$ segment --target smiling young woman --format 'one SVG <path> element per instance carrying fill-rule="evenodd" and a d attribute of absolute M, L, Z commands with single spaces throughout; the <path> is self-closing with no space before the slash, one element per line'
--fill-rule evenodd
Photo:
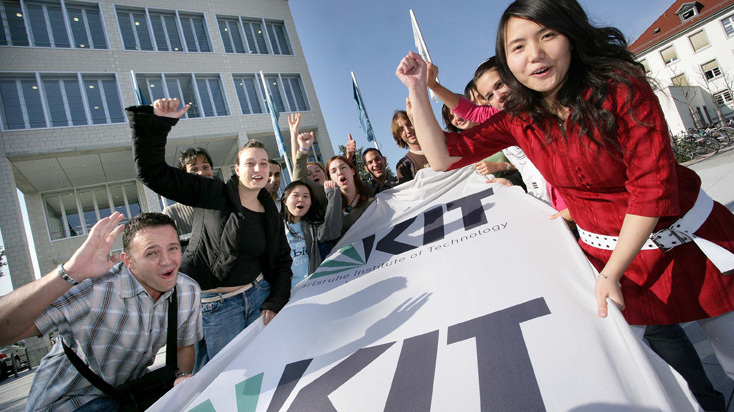
<path fill-rule="evenodd" d="M 672 154 L 668 132 L 661 107 L 645 77 L 641 65 L 634 60 L 619 29 L 593 27 L 579 4 L 574 0 L 519 0 L 508 6 L 500 21 L 496 46 L 499 72 L 511 90 L 504 104 L 505 112 L 462 134 L 442 132 L 431 111 L 426 88 L 426 63 L 412 51 L 401 61 L 395 73 L 409 90 L 416 135 L 433 169 L 440 170 L 459 168 L 508 146 L 519 146 L 564 199 L 582 234 L 581 248 L 600 273 L 595 288 L 599 317 L 607 316 L 607 298 L 615 302 L 631 325 L 670 324 L 696 320 L 708 336 L 727 374 L 734 378 L 734 277 L 721 275 L 734 270 L 734 215 L 723 206 L 711 200 L 700 188 L 701 180 L 693 171 L 677 164 Z M 601 243 L 591 240 L 597 235 L 610 241 Z M 668 244 L 666 238 L 683 240 Z"/>

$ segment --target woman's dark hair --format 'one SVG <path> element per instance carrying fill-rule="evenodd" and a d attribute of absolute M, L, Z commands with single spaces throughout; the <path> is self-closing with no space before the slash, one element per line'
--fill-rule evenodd
<path fill-rule="evenodd" d="M 571 50 L 571 63 L 565 80 L 556 97 L 557 103 L 572 110 L 568 121 L 580 127 L 580 135 L 586 135 L 594 144 L 619 149 L 619 144 L 616 136 L 617 126 L 613 113 L 602 107 L 616 83 L 629 87 L 628 104 L 635 92 L 633 80 L 645 80 L 643 66 L 634 59 L 620 30 L 610 27 L 594 27 L 576 0 L 517 0 L 506 9 L 501 18 L 497 34 L 496 53 L 499 74 L 511 90 L 504 107 L 511 115 L 529 115 L 533 122 L 546 130 L 549 139 L 552 125 L 558 120 L 544 104 L 541 94 L 522 85 L 509 70 L 505 47 L 507 22 L 513 17 L 530 20 L 542 26 L 560 33 L 569 39 Z"/>
<path fill-rule="evenodd" d="M 347 164 L 354 172 L 354 181 L 357 192 L 358 202 L 354 207 L 360 206 L 362 203 L 367 201 L 371 196 L 369 189 L 365 186 L 355 165 L 350 160 L 343 156 L 332 156 L 327 163 L 327 175 L 331 181 L 331 177 L 330 172 L 328 172 L 331 163 L 336 160 L 340 160 Z M 344 208 L 354 199 L 347 199 L 345 195 L 340 191 L 342 199 L 342 204 Z"/>
<path fill-rule="evenodd" d="M 289 223 L 294 223 L 293 218 L 294 217 L 287 208 L 286 203 L 287 198 L 296 187 L 301 186 L 306 187 L 308 190 L 310 195 L 311 205 L 308 211 L 301 219 L 311 224 L 323 222 L 324 218 L 324 205 L 322 205 L 314 195 L 313 191 L 307 183 L 301 180 L 296 180 L 287 185 L 281 198 L 281 211 L 280 213 L 282 218 Z"/>
<path fill-rule="evenodd" d="M 452 115 L 451 110 L 444 104 L 441 111 L 443 121 L 444 121 L 446 131 L 458 133 L 462 131 L 454 125 L 453 125 L 451 121 Z"/>

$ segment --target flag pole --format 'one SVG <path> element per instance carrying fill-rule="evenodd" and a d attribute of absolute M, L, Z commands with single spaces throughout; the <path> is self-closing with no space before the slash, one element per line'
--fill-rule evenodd
<path fill-rule="evenodd" d="M 278 123 L 279 112 L 272 101 L 268 86 L 262 71 L 259 72 L 267 104 L 269 108 L 272 123 L 278 149 L 281 156 L 283 157 L 289 177 L 292 181 L 293 174 L 289 158 Z"/>
<path fill-rule="evenodd" d="M 143 105 L 142 98 L 140 94 L 140 90 L 136 80 L 134 70 L 130 70 L 130 78 L 133 90 L 134 95 L 137 103 L 137 105 Z"/>
<path fill-rule="evenodd" d="M 427 62 L 432 62 L 428 49 L 426 45 L 419 26 L 413 10 L 411 8 L 409 11 L 411 19 L 412 28 L 414 36 L 415 45 L 419 53 L 423 59 Z M 429 93 L 432 100 L 438 103 L 440 103 L 438 98 L 433 91 L 429 89 Z M 438 83 L 438 78 L 436 80 Z"/>
<path fill-rule="evenodd" d="M 357 100 L 358 108 L 360 115 L 360 122 L 362 125 L 362 127 L 369 140 L 370 136 L 369 131 L 372 131 L 372 140 L 374 144 L 376 149 L 380 151 L 379 146 L 377 139 L 372 130 L 366 111 L 361 93 L 355 75 L 353 71 L 350 71 L 351 75 L 355 92 L 355 99 Z"/>

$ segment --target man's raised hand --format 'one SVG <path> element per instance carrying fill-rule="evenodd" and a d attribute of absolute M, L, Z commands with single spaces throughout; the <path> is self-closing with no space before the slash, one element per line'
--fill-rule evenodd
<path fill-rule="evenodd" d="M 118 225 L 125 218 L 121 213 L 116 212 L 111 215 L 100 220 L 93 226 L 86 240 L 81 246 L 64 265 L 64 268 L 71 277 L 79 281 L 98 276 L 106 272 L 120 260 L 118 255 L 109 256 L 115 240 L 124 229 L 124 225 Z"/>

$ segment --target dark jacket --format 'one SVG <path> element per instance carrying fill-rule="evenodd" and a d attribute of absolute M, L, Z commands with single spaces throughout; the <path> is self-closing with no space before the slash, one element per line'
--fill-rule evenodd
<path fill-rule="evenodd" d="M 241 239 L 246 238 L 247 233 L 243 231 L 244 211 L 238 192 L 238 179 L 236 174 L 226 183 L 217 178 L 205 178 L 167 165 L 165 159 L 166 136 L 178 120 L 154 115 L 151 106 L 135 106 L 126 108 L 133 136 L 133 150 L 138 179 L 155 192 L 170 199 L 195 208 L 194 213 L 192 236 L 182 260 L 180 271 L 187 274 L 199 283 L 202 290 L 216 289 L 237 267 L 240 250 Z M 269 296 L 261 306 L 261 310 L 279 311 L 287 302 L 290 296 L 291 256 L 282 220 L 272 199 L 266 190 L 262 189 L 257 198 L 265 207 L 266 250 L 262 262 L 262 272 L 271 287 Z M 255 280 L 246 278 L 243 285 Z"/>

